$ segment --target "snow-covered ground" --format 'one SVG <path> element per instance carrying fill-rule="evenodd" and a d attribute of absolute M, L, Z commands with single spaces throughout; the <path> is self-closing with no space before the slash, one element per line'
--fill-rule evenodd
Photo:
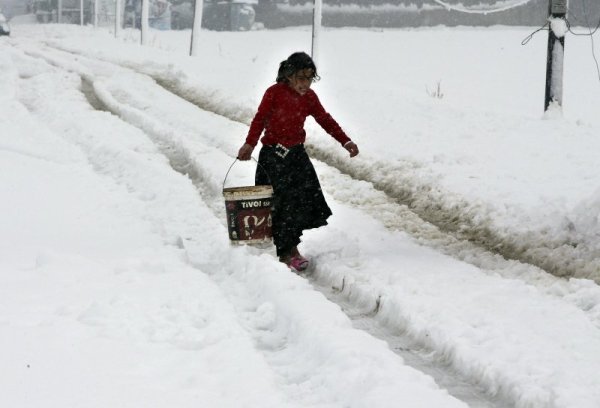
<path fill-rule="evenodd" d="M 70 26 L 13 25 L 13 37 L 0 39 L 0 315 L 0 406 L 143 407 L 452 407 L 456 406 L 595 407 L 600 405 L 600 294 L 599 244 L 600 178 L 598 151 L 600 83 L 587 37 L 567 37 L 563 112 L 543 113 L 546 37 L 540 33 L 522 47 L 530 28 L 383 30 L 324 30 L 318 64 L 322 80 L 314 86 L 324 104 L 362 149 L 354 160 L 312 122 L 307 122 L 309 148 L 334 215 L 327 227 L 306 233 L 301 248 L 316 264 L 310 276 L 296 276 L 275 260 L 273 250 L 229 245 L 221 189 L 262 93 L 273 81 L 278 63 L 293 51 L 310 49 L 310 31 L 306 28 L 238 33 L 202 32 L 200 57 L 188 58 L 189 32 L 153 32 L 149 47 L 139 47 L 139 33 L 125 30 L 118 40 L 105 30 Z M 227 183 L 246 184 L 252 179 L 253 163 L 236 163 Z M 452 378 L 427 374 L 402 353 L 400 339 L 414 355 Z M 465 384 L 478 398 L 459 392 L 456 384 Z"/>

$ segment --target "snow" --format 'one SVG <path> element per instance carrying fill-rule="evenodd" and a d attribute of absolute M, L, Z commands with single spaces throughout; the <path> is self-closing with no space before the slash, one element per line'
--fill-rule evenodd
<path fill-rule="evenodd" d="M 550 28 L 556 36 L 557 38 L 561 38 L 565 36 L 569 29 L 567 22 L 565 18 L 561 18 L 551 17 L 550 19 L 549 17 Z"/>
<path fill-rule="evenodd" d="M 408 341 L 416 354 L 482 393 L 491 406 L 596 408 L 600 403 L 600 266 L 598 262 L 600 197 L 598 83 L 587 40 L 570 38 L 564 56 L 564 107 L 543 114 L 546 38 L 539 35 L 521 47 L 531 28 L 436 28 L 409 30 L 324 29 L 320 34 L 319 81 L 314 87 L 323 103 L 357 143 L 362 153 L 353 159 L 311 121 L 307 122 L 308 146 L 334 214 L 328 226 L 305 233 L 300 249 L 317 263 L 310 277 L 293 274 L 275 260 L 273 249 L 229 245 L 222 195 L 223 179 L 241 144 L 262 93 L 273 82 L 278 63 L 294 51 L 311 48 L 309 28 L 234 33 L 202 31 L 196 57 L 188 57 L 190 32 L 151 32 L 147 48 L 139 45 L 139 32 L 124 29 L 117 40 L 108 30 L 77 26 L 13 24 L 13 37 L 0 39 L 0 322 L 0 406 L 141 407 L 454 407 L 477 406 L 403 358 L 389 343 L 373 334 L 380 328 Z M 237 163 L 229 176 L 241 185 L 252 182 L 253 163 Z M 371 330 L 355 327 L 356 316 L 371 321 Z M 442 97 L 430 95 L 439 83 Z"/>

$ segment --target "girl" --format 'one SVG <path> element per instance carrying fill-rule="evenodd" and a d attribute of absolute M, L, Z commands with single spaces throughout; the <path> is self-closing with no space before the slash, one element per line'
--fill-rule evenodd
<path fill-rule="evenodd" d="M 248 161 L 264 129 L 255 180 L 257 185 L 271 184 L 273 188 L 273 204 L 272 223 L 273 237 L 279 260 L 295 271 L 305 270 L 310 262 L 299 253 L 298 247 L 303 230 L 320 227 L 327 224 L 327 219 L 332 213 L 325 200 L 316 173 L 303 145 L 306 135 L 304 123 L 307 116 L 312 115 L 317 123 L 335 139 L 354 157 L 359 153 L 357 145 L 351 141 L 331 115 L 324 110 L 316 94 L 309 86 L 319 78 L 316 67 L 310 56 L 303 52 L 296 52 L 280 64 L 275 84 L 267 89 L 251 124 L 245 143 L 239 150 L 238 159 Z"/>

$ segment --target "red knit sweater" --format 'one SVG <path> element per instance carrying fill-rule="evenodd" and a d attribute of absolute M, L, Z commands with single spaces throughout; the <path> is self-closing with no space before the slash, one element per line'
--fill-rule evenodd
<path fill-rule="evenodd" d="M 325 111 L 314 91 L 310 89 L 302 96 L 285 83 L 278 83 L 268 88 L 265 93 L 250 127 L 246 142 L 252 146 L 256 145 L 264 129 L 265 133 L 261 141 L 265 146 L 278 143 L 288 147 L 304 143 L 306 136 L 304 128 L 304 123 L 307 116 L 311 115 L 323 129 L 343 145 L 348 142 L 349 138 L 330 114 Z"/>

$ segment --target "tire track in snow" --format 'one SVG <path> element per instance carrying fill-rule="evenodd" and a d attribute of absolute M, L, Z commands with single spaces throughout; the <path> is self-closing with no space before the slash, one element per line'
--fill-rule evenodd
<path fill-rule="evenodd" d="M 325 295 L 330 300 L 338 304 L 351 319 L 355 328 L 366 331 L 371 335 L 386 342 L 395 353 L 402 357 L 406 364 L 416 368 L 433 378 L 440 387 L 448 390 L 450 394 L 465 402 L 472 408 L 510 408 L 514 404 L 507 402 L 506 396 L 491 395 L 486 391 L 485 386 L 476 384 L 472 382 L 462 374 L 453 369 L 450 363 L 446 363 L 436 357 L 435 351 L 409 337 L 400 330 L 394 328 L 376 319 L 380 303 L 376 302 L 373 309 L 357 306 L 343 286 L 338 287 L 324 286 L 323 282 L 308 275 L 315 288 Z"/>

